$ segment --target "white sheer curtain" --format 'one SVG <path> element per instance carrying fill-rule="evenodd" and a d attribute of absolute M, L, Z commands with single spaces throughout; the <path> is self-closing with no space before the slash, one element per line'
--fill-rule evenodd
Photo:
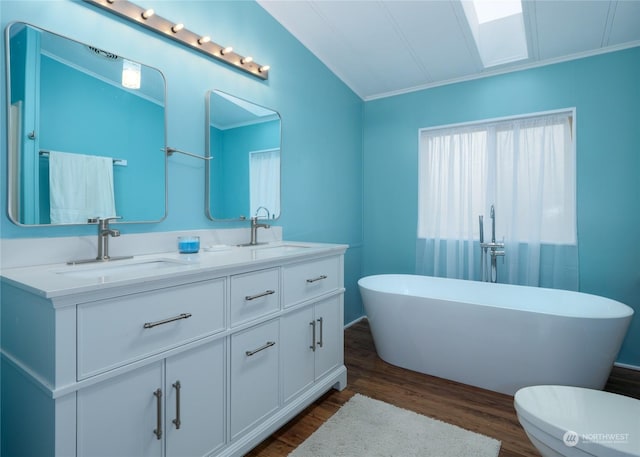
<path fill-rule="evenodd" d="M 419 206 L 417 256 L 417 273 L 466 279 L 480 279 L 479 215 L 484 215 L 485 242 L 491 239 L 490 205 L 495 205 L 496 223 L 496 240 L 505 242 L 505 257 L 498 259 L 498 282 L 578 290 L 578 265 L 576 215 L 575 151 L 572 140 L 571 112 L 556 114 L 421 132 L 419 160 Z"/>
<path fill-rule="evenodd" d="M 271 150 L 256 151 L 250 152 L 250 215 L 255 216 L 274 218 L 280 214 L 280 149 L 269 149 Z"/>
<path fill-rule="evenodd" d="M 481 212 L 486 198 L 487 176 L 487 131 L 471 127 L 450 130 L 438 131 L 438 135 L 422 135 L 419 165 L 419 175 L 418 264 L 420 273 L 437 276 L 467 279 L 474 279 L 476 275 L 475 268 L 480 259 L 474 245 L 474 238 L 478 236 L 478 216 Z"/>

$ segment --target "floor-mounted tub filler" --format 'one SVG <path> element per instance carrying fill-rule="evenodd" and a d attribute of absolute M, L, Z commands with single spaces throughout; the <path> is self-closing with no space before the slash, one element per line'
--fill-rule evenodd
<path fill-rule="evenodd" d="M 359 279 L 359 285 L 377 352 L 383 360 L 400 367 L 511 395 L 522 387 L 549 384 L 576 386 L 597 389 L 603 389 L 620 348 L 633 314 L 630 307 L 614 300 L 578 292 L 412 275 L 378 275 Z"/>

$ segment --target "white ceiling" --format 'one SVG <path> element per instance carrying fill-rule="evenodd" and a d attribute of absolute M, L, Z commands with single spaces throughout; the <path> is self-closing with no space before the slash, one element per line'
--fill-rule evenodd
<path fill-rule="evenodd" d="M 529 56 L 526 60 L 487 69 L 483 68 L 473 37 L 459 0 L 257 0 L 259 4 L 315 55 L 362 99 L 369 100 L 458 81 L 640 45 L 640 0 L 523 0 L 523 12 Z"/>

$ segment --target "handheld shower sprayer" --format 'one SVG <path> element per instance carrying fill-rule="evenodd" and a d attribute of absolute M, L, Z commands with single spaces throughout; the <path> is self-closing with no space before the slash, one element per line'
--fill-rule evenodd
<path fill-rule="evenodd" d="M 492 220 L 492 235 L 491 242 L 494 243 L 496 242 L 495 235 L 495 210 L 494 205 L 491 205 L 490 210 L 490 216 Z"/>

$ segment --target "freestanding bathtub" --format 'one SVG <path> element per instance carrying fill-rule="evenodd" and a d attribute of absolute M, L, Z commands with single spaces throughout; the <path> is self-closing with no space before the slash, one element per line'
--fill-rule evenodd
<path fill-rule="evenodd" d="M 620 302 L 589 294 L 559 290 L 412 275 L 378 275 L 361 278 L 358 282 L 377 352 L 388 363 L 412 370 L 512 395 L 521 387 L 536 385 L 567 385 L 599 389 L 604 387 L 632 317 L 634 310 Z"/>

